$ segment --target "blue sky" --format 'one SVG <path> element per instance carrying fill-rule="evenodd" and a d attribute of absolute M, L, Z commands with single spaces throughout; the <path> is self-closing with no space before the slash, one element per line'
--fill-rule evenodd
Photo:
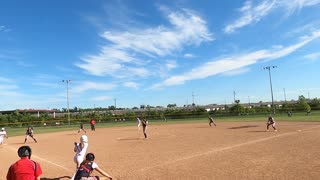
<path fill-rule="evenodd" d="M 297 99 L 300 94 L 308 98 L 320 97 L 319 71 L 320 63 L 320 0 L 263 0 L 259 1 L 247 0 L 241 1 L 227 0 L 221 1 L 203 0 L 199 1 L 191 0 L 138 0 L 108 0 L 74 0 L 62 1 L 36 0 L 24 1 L 0 1 L 0 110 L 39 108 L 67 108 L 66 93 L 67 84 L 61 80 L 70 80 L 69 87 L 70 108 L 77 107 L 86 108 L 115 106 L 127 108 L 140 107 L 140 105 L 163 106 L 174 103 L 180 106 L 193 103 L 200 105 L 233 103 L 234 97 L 242 103 L 265 101 L 271 101 L 271 96 L 268 71 L 263 67 L 278 66 L 271 70 L 274 101 Z"/>

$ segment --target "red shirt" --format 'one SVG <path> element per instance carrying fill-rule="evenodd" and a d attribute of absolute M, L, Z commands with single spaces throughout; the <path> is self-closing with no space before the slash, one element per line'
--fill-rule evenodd
<path fill-rule="evenodd" d="M 96 121 L 92 119 L 90 122 L 93 126 L 94 125 L 96 124 Z"/>
<path fill-rule="evenodd" d="M 12 165 L 10 167 L 7 174 L 7 180 L 34 180 L 42 174 L 42 170 L 40 164 L 30 160 L 29 161 L 28 157 L 22 157 L 21 159 L 16 162 Z M 36 165 L 34 164 L 36 163 Z"/>

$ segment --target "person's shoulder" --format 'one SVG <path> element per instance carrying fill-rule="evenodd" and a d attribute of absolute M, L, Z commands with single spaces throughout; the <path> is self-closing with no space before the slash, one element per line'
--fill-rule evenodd
<path fill-rule="evenodd" d="M 93 161 L 91 163 L 92 168 L 94 169 L 98 167 L 99 167 L 97 163 Z"/>

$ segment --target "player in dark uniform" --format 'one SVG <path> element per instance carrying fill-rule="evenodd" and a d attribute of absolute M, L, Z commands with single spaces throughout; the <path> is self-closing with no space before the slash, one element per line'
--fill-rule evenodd
<path fill-rule="evenodd" d="M 86 134 L 86 129 L 85 131 L 83 123 L 80 123 L 80 130 L 79 128 L 78 133 L 80 133 L 80 131 L 84 131 Z"/>
<path fill-rule="evenodd" d="M 277 130 L 275 126 L 276 123 L 275 122 L 274 118 L 271 116 L 268 117 L 267 126 L 267 131 L 269 131 L 269 127 L 271 124 L 274 130 L 274 131 L 278 131 Z"/>
<path fill-rule="evenodd" d="M 37 140 L 34 138 L 33 133 L 33 128 L 32 127 L 28 127 L 28 130 L 27 128 L 24 142 L 25 144 L 29 136 L 30 137 L 37 143 Z"/>
<path fill-rule="evenodd" d="M 213 123 L 215 127 L 216 125 L 213 118 L 210 116 L 208 118 L 209 120 L 209 124 L 211 127 Z"/>
<path fill-rule="evenodd" d="M 146 140 L 148 137 L 147 136 L 147 132 L 148 120 L 145 118 L 144 117 L 141 121 L 143 129 L 143 133 Z"/>

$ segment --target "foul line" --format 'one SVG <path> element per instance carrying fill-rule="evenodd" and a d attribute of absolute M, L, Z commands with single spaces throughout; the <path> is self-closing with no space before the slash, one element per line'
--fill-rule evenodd
<path fill-rule="evenodd" d="M 58 167 L 70 172 L 75 172 L 71 170 L 70 169 L 60 165 L 51 161 L 40 157 L 36 155 L 33 155 L 32 153 L 32 157 L 33 157 L 40 160 L 41 161 L 43 161 L 47 163 Z M 10 150 L 15 151 L 17 150 L 15 149 L 14 148 L 10 146 L 5 146 L 8 147 Z"/>
<path fill-rule="evenodd" d="M 276 138 L 284 136 L 286 136 L 294 134 L 303 133 L 301 132 L 287 132 L 289 133 L 277 134 L 277 135 L 265 138 L 254 140 L 243 143 L 238 144 L 230 146 L 220 148 L 216 148 L 208 151 L 206 152 L 197 153 L 189 156 L 184 157 L 174 160 L 170 161 L 160 164 L 153 166 L 140 169 L 140 171 L 144 171 L 155 168 L 172 164 L 182 161 L 187 160 L 198 157 L 214 153 L 222 152 L 225 151 L 239 147 L 247 145 L 249 145 L 265 141 Z M 317 126 L 306 129 L 303 129 L 303 131 L 312 129 L 319 128 L 320 126 Z"/>

